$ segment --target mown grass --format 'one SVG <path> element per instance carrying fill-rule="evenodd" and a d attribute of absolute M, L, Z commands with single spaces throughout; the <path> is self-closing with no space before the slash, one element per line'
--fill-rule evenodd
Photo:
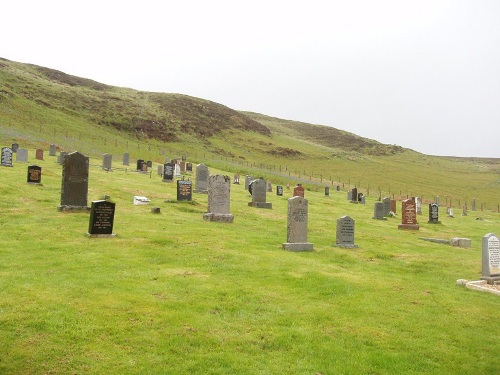
<path fill-rule="evenodd" d="M 100 160 L 92 159 L 89 182 L 89 202 L 108 194 L 117 205 L 114 232 L 117 237 L 108 239 L 87 238 L 89 213 L 66 213 L 55 210 L 60 201 L 61 167 L 49 156 L 36 163 L 42 166 L 42 186 L 26 185 L 27 163 L 15 163 L 13 168 L 0 168 L 0 225 L 0 374 L 58 373 L 205 374 L 235 373 L 242 374 L 331 374 L 335 373 L 358 374 L 462 374 L 495 373 L 500 369 L 498 314 L 500 303 L 499 297 L 455 286 L 457 278 L 479 279 L 481 268 L 481 237 L 488 232 L 498 232 L 500 215 L 491 211 L 470 211 L 468 216 L 446 217 L 443 206 L 440 211 L 441 225 L 427 224 L 427 210 L 418 218 L 421 228 L 418 232 L 398 230 L 399 216 L 385 221 L 372 220 L 375 197 L 371 195 L 364 206 L 348 203 L 345 190 L 327 197 L 320 191 L 306 190 L 309 205 L 309 241 L 314 244 L 315 252 L 289 253 L 280 247 L 286 240 L 286 206 L 290 191 L 283 197 L 268 193 L 273 210 L 261 210 L 246 206 L 251 198 L 241 185 L 231 185 L 231 210 L 236 220 L 231 224 L 205 222 L 201 217 L 207 206 L 207 195 L 194 194 L 194 203 L 165 203 L 176 196 L 173 184 L 162 183 L 154 165 L 151 176 L 117 170 L 107 173 L 98 167 Z M 356 220 L 356 243 L 360 248 L 353 250 L 333 247 L 337 219 L 346 213 Z M 472 238 L 472 248 L 464 249 L 423 241 L 417 237 L 451 238 L 455 236 Z M 150 206 L 133 206 L 132 195 L 146 195 L 152 200 Z M 151 213 L 151 206 L 161 207 L 160 215 Z M 30 149 L 30 162 L 34 162 L 34 149 Z M 220 172 L 211 166 L 211 174 Z M 123 167 L 116 160 L 112 166 Z"/>

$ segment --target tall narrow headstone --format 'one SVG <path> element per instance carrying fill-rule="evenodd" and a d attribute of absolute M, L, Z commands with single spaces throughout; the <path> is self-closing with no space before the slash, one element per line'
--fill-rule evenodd
<path fill-rule="evenodd" d="M 347 200 L 352 201 L 352 190 L 349 190 L 347 193 Z"/>
<path fill-rule="evenodd" d="M 44 160 L 44 150 L 42 149 L 36 149 L 35 158 L 38 160 Z"/>
<path fill-rule="evenodd" d="M 494 284 L 500 281 L 500 242 L 498 237 L 495 234 L 489 233 L 482 237 L 482 275 L 481 279 L 486 280 L 488 284 Z"/>
<path fill-rule="evenodd" d="M 391 201 L 389 197 L 384 197 L 382 200 L 383 205 L 384 209 L 384 216 L 388 216 L 390 214 L 391 210 Z"/>
<path fill-rule="evenodd" d="M 179 178 L 181 177 L 181 173 L 180 164 L 174 164 L 174 178 Z"/>
<path fill-rule="evenodd" d="M 476 211 L 476 200 L 475 196 L 472 200 L 472 210 L 475 211 Z"/>
<path fill-rule="evenodd" d="M 196 166 L 195 186 L 195 190 L 193 190 L 197 193 L 202 193 L 207 194 L 208 192 L 208 178 L 210 174 L 208 168 L 205 164 L 201 163 Z"/>
<path fill-rule="evenodd" d="M 12 161 L 12 149 L 8 147 L 3 147 L 1 150 L 1 163 L 0 165 L 6 167 L 11 167 L 13 166 Z"/>
<path fill-rule="evenodd" d="M 257 208 L 261 208 L 272 209 L 272 203 L 266 201 L 266 197 L 267 189 L 266 182 L 262 177 L 251 182 L 251 187 L 252 201 L 248 203 L 248 206 L 252 206 Z"/>
<path fill-rule="evenodd" d="M 89 158 L 78 152 L 74 152 L 65 156 L 64 159 L 62 173 L 61 200 L 58 210 L 73 210 L 88 209 L 87 205 L 88 189 L 89 165 Z"/>
<path fill-rule="evenodd" d="M 422 215 L 422 201 L 420 197 L 415 197 L 415 200 L 414 200 L 416 207 L 416 214 L 418 215 Z"/>
<path fill-rule="evenodd" d="M 376 201 L 374 204 L 374 215 L 373 219 L 382 220 L 387 220 L 387 219 L 384 214 L 385 212 L 384 207 L 384 203 L 379 201 Z"/>
<path fill-rule="evenodd" d="M 186 162 L 184 161 L 182 161 L 179 163 L 180 173 L 184 173 L 186 170 Z"/>
<path fill-rule="evenodd" d="M 277 185 L 276 188 L 276 192 L 277 196 L 283 196 L 283 186 L 281 185 Z"/>
<path fill-rule="evenodd" d="M 416 203 L 411 199 L 407 199 L 402 201 L 402 224 L 398 225 L 398 229 L 402 229 L 419 230 L 419 226 L 416 219 Z"/>
<path fill-rule="evenodd" d="M 27 176 L 27 183 L 32 184 L 40 184 L 41 182 L 41 175 L 42 170 L 40 166 L 32 165 L 28 167 Z"/>
<path fill-rule="evenodd" d="M 127 165 L 128 166 L 130 162 L 130 158 L 129 153 L 124 153 L 122 159 L 122 163 L 123 165 Z"/>
<path fill-rule="evenodd" d="M 434 224 L 438 224 L 442 223 L 439 221 L 439 205 L 436 203 L 433 203 L 429 204 L 429 218 L 428 223 Z"/>
<path fill-rule="evenodd" d="M 249 186 L 252 181 L 256 179 L 255 178 L 249 175 L 246 175 L 245 178 L 245 190 L 249 191 Z"/>
<path fill-rule="evenodd" d="M 90 214 L 88 234 L 91 237 L 114 237 L 113 231 L 115 210 L 115 203 L 104 200 L 99 201 L 92 201 L 90 210 Z"/>
<path fill-rule="evenodd" d="M 177 200 L 180 201 L 191 201 L 192 199 L 192 182 L 188 180 L 177 180 Z"/>
<path fill-rule="evenodd" d="M 102 155 L 102 169 L 104 170 L 108 170 L 108 171 L 112 169 L 112 155 L 106 153 Z"/>
<path fill-rule="evenodd" d="M 355 186 L 351 191 L 351 203 L 357 203 L 358 201 L 358 194 L 357 189 Z"/>
<path fill-rule="evenodd" d="M 158 176 L 163 176 L 163 167 L 162 165 L 158 165 L 157 168 L 157 172 Z"/>
<path fill-rule="evenodd" d="M 308 200 L 298 195 L 288 199 L 287 234 L 287 242 L 282 244 L 284 249 L 290 251 L 313 251 L 313 244 L 307 241 L 308 231 Z"/>
<path fill-rule="evenodd" d="M 395 215 L 397 211 L 396 210 L 396 200 L 390 200 L 390 211 L 394 213 Z"/>
<path fill-rule="evenodd" d="M 467 204 L 464 204 L 463 207 L 462 215 L 465 216 L 467 216 L 468 211 L 467 208 Z"/>
<path fill-rule="evenodd" d="M 293 192 L 293 196 L 296 196 L 304 198 L 305 194 L 305 190 L 304 187 L 300 184 L 296 184 L 298 185 L 294 187 Z"/>
<path fill-rule="evenodd" d="M 18 148 L 16 156 L 16 161 L 19 162 L 28 162 L 28 150 L 24 148 Z"/>
<path fill-rule="evenodd" d="M 167 163 L 163 165 L 163 177 L 162 182 L 172 182 L 174 179 L 174 164 L 171 163 Z"/>
<path fill-rule="evenodd" d="M 271 192 L 273 191 L 272 186 L 272 184 L 270 180 L 267 180 L 266 182 L 267 186 L 266 184 L 267 188 L 267 192 Z"/>
<path fill-rule="evenodd" d="M 354 243 L 355 227 L 355 220 L 348 216 L 346 214 L 337 220 L 336 238 L 336 242 L 333 246 L 345 248 L 356 248 L 359 246 Z"/>
<path fill-rule="evenodd" d="M 208 177 L 208 212 L 203 215 L 204 220 L 219 222 L 233 222 L 234 217 L 230 212 L 230 180 L 229 176 L 221 175 L 214 175 Z"/>
<path fill-rule="evenodd" d="M 56 156 L 57 152 L 57 148 L 56 145 L 52 144 L 49 147 L 49 156 Z"/>

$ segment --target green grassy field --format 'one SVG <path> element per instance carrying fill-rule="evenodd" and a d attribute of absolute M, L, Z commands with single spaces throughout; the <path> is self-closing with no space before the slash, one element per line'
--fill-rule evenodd
<path fill-rule="evenodd" d="M 440 212 L 441 225 L 427 224 L 427 207 L 419 218 L 420 231 L 399 231 L 400 216 L 383 221 L 373 220 L 373 205 L 378 195 L 374 186 L 365 206 L 348 203 L 345 190 L 325 197 L 320 185 L 306 184 L 306 197 L 309 201 L 309 242 L 314 243 L 314 252 L 294 253 L 281 250 L 286 238 L 287 199 L 292 193 L 285 189 L 285 197 L 268 194 L 273 210 L 257 209 L 246 205 L 251 199 L 242 185 L 231 185 L 231 210 L 235 218 L 232 224 L 206 222 L 201 218 L 207 207 L 207 195 L 194 194 L 192 203 L 165 203 L 176 198 L 174 184 L 162 183 L 154 164 L 151 176 L 118 170 L 107 173 L 98 167 L 102 160 L 92 158 L 89 181 L 89 202 L 108 194 L 116 205 L 114 238 L 88 238 L 89 213 L 58 212 L 61 183 L 61 166 L 46 152 L 44 161 L 36 161 L 42 168 L 42 186 L 26 184 L 27 163 L 14 163 L 14 168 L 0 167 L 1 218 L 0 245 L 0 374 L 436 374 L 495 374 L 500 370 L 499 296 L 455 286 L 456 279 L 478 280 L 481 272 L 481 237 L 490 232 L 499 234 L 500 215 L 493 210 L 471 211 L 465 217 L 455 210 L 455 218 L 448 218 L 442 206 Z M 335 242 L 336 220 L 346 214 L 356 219 L 356 249 L 344 249 L 330 246 Z M 449 238 L 457 236 L 471 238 L 473 247 L 465 249 L 423 241 L 419 237 Z M 231 173 L 248 167 L 231 163 L 231 157 L 209 165 L 211 173 Z M 151 199 L 151 205 L 133 206 L 133 195 L 144 195 Z M 444 161 L 440 167 L 457 166 L 448 176 L 459 173 L 462 162 Z M 151 160 L 160 160 L 158 145 L 153 144 Z M 114 168 L 122 168 L 119 152 L 114 152 Z M 267 169 L 274 182 L 286 180 L 286 173 L 279 177 Z M 444 189 L 449 178 L 433 180 Z M 140 144 L 141 150 L 147 160 L 148 144 Z M 161 214 L 151 214 L 151 206 L 160 206 Z M 29 149 L 30 163 L 34 163 L 34 147 Z M 390 168 L 399 162 L 395 156 Z M 268 159 L 269 165 L 280 161 Z"/>

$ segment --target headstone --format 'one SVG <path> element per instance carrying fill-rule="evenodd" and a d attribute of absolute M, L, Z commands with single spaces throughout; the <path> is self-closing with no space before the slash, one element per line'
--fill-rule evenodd
<path fill-rule="evenodd" d="M 192 172 L 192 163 L 188 162 L 187 164 L 186 162 L 186 171 L 188 172 Z"/>
<path fill-rule="evenodd" d="M 419 230 L 419 226 L 416 219 L 416 203 L 411 199 L 407 199 L 402 201 L 402 224 L 398 225 L 398 229 L 402 229 Z"/>
<path fill-rule="evenodd" d="M 358 196 L 357 189 L 355 186 L 351 191 L 351 203 L 357 203 L 358 201 Z"/>
<path fill-rule="evenodd" d="M 472 200 L 472 210 L 475 211 L 476 211 L 476 200 L 475 196 Z"/>
<path fill-rule="evenodd" d="M 186 162 L 184 161 L 182 161 L 179 163 L 180 173 L 184 173 L 186 170 Z"/>
<path fill-rule="evenodd" d="M 362 203 L 363 201 L 363 197 L 364 197 L 363 193 L 358 193 L 357 197 L 357 201 Z"/>
<path fill-rule="evenodd" d="M 336 191 L 339 192 L 340 192 L 340 185 L 337 185 L 336 187 Z"/>
<path fill-rule="evenodd" d="M 11 148 L 13 153 L 17 153 L 17 152 L 19 148 L 19 144 L 17 143 L 12 143 L 12 147 Z"/>
<path fill-rule="evenodd" d="M 272 184 L 270 180 L 267 180 L 266 182 L 267 186 L 266 184 L 267 188 L 267 192 L 271 192 L 273 191 L 272 186 Z"/>
<path fill-rule="evenodd" d="M 355 220 L 348 216 L 346 214 L 337 220 L 336 242 L 333 246 L 345 248 L 356 248 L 359 246 L 354 244 L 355 224 Z"/>
<path fill-rule="evenodd" d="M 281 185 L 277 185 L 276 188 L 276 192 L 277 196 L 283 196 L 283 186 Z"/>
<path fill-rule="evenodd" d="M 249 186 L 252 181 L 256 179 L 255 178 L 249 175 L 246 175 L 245 178 L 245 190 L 249 191 Z"/>
<path fill-rule="evenodd" d="M 108 154 L 106 153 L 102 155 L 102 169 L 104 170 L 108 170 L 108 171 L 112 169 L 112 154 Z"/>
<path fill-rule="evenodd" d="M 391 210 L 391 199 L 388 197 L 384 197 L 382 200 L 382 201 L 384 208 L 384 216 L 388 216 L 390 214 Z"/>
<path fill-rule="evenodd" d="M 467 208 L 467 204 L 464 204 L 463 206 L 463 210 L 462 214 L 463 216 L 467 216 L 467 212 L 468 212 Z"/>
<path fill-rule="evenodd" d="M 450 206 L 448 213 L 448 217 L 452 218 L 454 217 L 453 214 L 453 210 Z"/>
<path fill-rule="evenodd" d="M 88 188 L 89 166 L 89 158 L 78 152 L 74 152 L 64 156 L 62 172 L 61 201 L 58 210 L 77 210 L 88 209 L 87 204 Z"/>
<path fill-rule="evenodd" d="M 415 200 L 414 200 L 416 207 L 416 214 L 418 215 L 422 215 L 422 202 L 420 197 L 415 197 Z"/>
<path fill-rule="evenodd" d="M 172 161 L 172 164 L 177 164 L 178 162 L 178 160 L 176 159 L 172 159 L 171 163 Z"/>
<path fill-rule="evenodd" d="M 90 213 L 89 226 L 88 233 L 90 237 L 114 237 L 113 230 L 115 210 L 115 203 L 104 200 L 99 201 L 92 201 L 91 206 Z"/>
<path fill-rule="evenodd" d="M 235 174 L 233 180 L 233 184 L 239 184 L 240 176 L 239 174 Z"/>
<path fill-rule="evenodd" d="M 24 148 L 18 148 L 16 156 L 16 161 L 19 162 L 27 162 L 28 160 L 28 150 Z"/>
<path fill-rule="evenodd" d="M 214 175 L 208 177 L 208 212 L 203 215 L 204 220 L 219 222 L 233 222 L 234 217 L 230 212 L 230 180 L 229 176 L 221 175 Z"/>
<path fill-rule="evenodd" d="M 257 208 L 261 208 L 272 209 L 272 203 L 266 202 L 266 195 L 267 189 L 266 182 L 262 177 L 253 181 L 252 182 L 252 201 L 248 203 L 248 206 L 252 206 Z"/>
<path fill-rule="evenodd" d="M 440 196 L 436 196 L 436 200 L 435 202 L 439 207 L 440 203 Z"/>
<path fill-rule="evenodd" d="M 181 176 L 181 172 L 180 165 L 178 164 L 174 164 L 174 178 L 180 178 Z"/>
<path fill-rule="evenodd" d="M 429 218 L 428 223 L 434 224 L 438 224 L 442 223 L 439 221 L 439 205 L 436 203 L 433 203 L 429 204 Z"/>
<path fill-rule="evenodd" d="M 187 160 L 187 156 L 186 155 L 182 155 L 181 158 L 181 160 L 185 162 Z"/>
<path fill-rule="evenodd" d="M 41 172 L 42 170 L 40 166 L 32 165 L 28 167 L 27 174 L 27 183 L 32 184 L 40 184 L 41 182 Z"/>
<path fill-rule="evenodd" d="M 151 209 L 151 213 L 156 214 L 160 214 L 161 212 L 161 208 L 159 207 L 152 207 Z"/>
<path fill-rule="evenodd" d="M 143 167 L 144 161 L 143 159 L 138 159 L 136 165 L 136 170 L 139 171 L 143 171 Z"/>
<path fill-rule="evenodd" d="M 288 200 L 287 233 L 287 242 L 282 244 L 284 249 L 290 251 L 313 251 L 313 244 L 307 241 L 308 231 L 308 200 L 300 196 L 294 196 Z"/>
<path fill-rule="evenodd" d="M 305 189 L 304 188 L 301 184 L 297 184 L 297 186 L 295 186 L 293 192 L 293 196 L 298 196 L 304 198 L 305 193 Z"/>
<path fill-rule="evenodd" d="M 133 204 L 136 205 L 147 205 L 150 203 L 150 199 L 144 196 L 134 196 L 133 199 Z"/>
<path fill-rule="evenodd" d="M 164 163 L 165 164 L 167 164 L 171 163 L 171 162 L 169 157 L 166 157 Z"/>
<path fill-rule="evenodd" d="M 152 164 L 153 165 L 151 160 L 148 160 L 146 163 L 148 168 L 152 168 Z"/>
<path fill-rule="evenodd" d="M 329 196 L 330 194 L 330 188 L 329 186 L 325 186 L 325 196 Z"/>
<path fill-rule="evenodd" d="M 130 162 L 130 158 L 129 153 L 125 153 L 123 154 L 122 163 L 123 165 L 127 165 L 128 166 Z"/>
<path fill-rule="evenodd" d="M 35 156 L 37 160 L 44 160 L 44 150 L 42 149 L 36 149 L 36 153 Z"/>
<path fill-rule="evenodd" d="M 488 284 L 494 284 L 500 281 L 500 242 L 498 237 L 495 234 L 489 233 L 482 237 L 482 275 L 481 279 L 486 280 Z"/>
<path fill-rule="evenodd" d="M 52 144 L 49 147 L 49 156 L 56 156 L 57 150 L 57 149 L 56 145 Z"/>
<path fill-rule="evenodd" d="M 374 203 L 374 215 L 373 219 L 382 220 L 387 220 L 385 213 L 384 204 L 383 202 L 378 201 Z"/>
<path fill-rule="evenodd" d="M 174 164 L 171 163 L 167 163 L 163 165 L 163 177 L 162 182 L 172 182 L 174 179 Z"/>
<path fill-rule="evenodd" d="M 3 147 L 1 151 L 1 166 L 7 167 L 11 167 L 13 166 L 12 161 L 12 149 L 7 147 Z"/>
<path fill-rule="evenodd" d="M 195 186 L 195 190 L 193 190 L 197 193 L 208 193 L 208 178 L 210 174 L 208 167 L 204 164 L 202 163 L 197 165 L 196 169 Z"/>
<path fill-rule="evenodd" d="M 191 201 L 192 199 L 192 182 L 188 180 L 177 180 L 177 201 Z"/>
<path fill-rule="evenodd" d="M 143 161 L 142 166 L 141 172 L 146 172 L 147 174 L 148 170 L 148 163 Z"/>
<path fill-rule="evenodd" d="M 390 211 L 394 213 L 395 215 L 397 211 L 396 210 L 396 200 L 390 200 Z"/>
<path fill-rule="evenodd" d="M 363 195 L 361 198 L 361 204 L 364 204 L 362 205 L 366 204 L 366 197 Z"/>
<path fill-rule="evenodd" d="M 157 168 L 157 173 L 159 176 L 163 176 L 163 167 L 162 165 L 158 165 Z"/>
<path fill-rule="evenodd" d="M 287 182 L 286 187 L 287 190 L 291 189 L 290 188 L 290 184 L 291 183 Z"/>

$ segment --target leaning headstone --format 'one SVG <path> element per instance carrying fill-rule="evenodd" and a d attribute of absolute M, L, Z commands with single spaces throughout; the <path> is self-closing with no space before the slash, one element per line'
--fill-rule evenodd
<path fill-rule="evenodd" d="M 305 189 L 304 188 L 301 184 L 297 184 L 297 186 L 295 186 L 293 192 L 293 196 L 298 196 L 304 198 L 305 193 Z"/>
<path fill-rule="evenodd" d="M 130 162 L 130 158 L 129 153 L 124 153 L 122 159 L 122 163 L 123 165 L 127 165 L 128 166 Z"/>
<path fill-rule="evenodd" d="M 284 249 L 290 251 L 313 251 L 313 244 L 307 241 L 308 231 L 308 200 L 298 195 L 288 199 L 287 234 L 287 242 L 282 244 Z"/>
<path fill-rule="evenodd" d="M 398 225 L 398 229 L 402 229 L 419 230 L 419 226 L 416 219 L 416 203 L 411 199 L 407 199 L 402 201 L 402 224 Z"/>
<path fill-rule="evenodd" d="M 89 171 L 89 158 L 78 152 L 74 152 L 65 156 L 63 164 L 62 173 L 61 200 L 58 210 L 87 210 L 88 183 Z"/>
<path fill-rule="evenodd" d="M 203 215 L 204 220 L 219 222 L 233 222 L 234 217 L 230 212 L 230 177 L 223 175 L 214 175 L 208 177 L 208 212 Z"/>
<path fill-rule="evenodd" d="M 208 192 L 208 178 L 210 174 L 208 168 L 205 164 L 201 163 L 196 166 L 195 187 L 195 188 L 194 192 L 207 194 Z"/>
<path fill-rule="evenodd" d="M 174 179 L 174 164 L 171 163 L 167 163 L 163 165 L 163 177 L 162 182 L 172 182 Z"/>
<path fill-rule="evenodd" d="M 188 180 L 177 180 L 177 201 L 191 201 L 192 199 L 192 182 Z"/>
<path fill-rule="evenodd" d="M 52 144 L 49 147 L 49 156 L 56 156 L 57 150 L 57 149 L 56 145 Z"/>
<path fill-rule="evenodd" d="M 16 156 L 16 161 L 19 162 L 27 162 L 28 160 L 28 150 L 24 148 L 18 148 Z"/>
<path fill-rule="evenodd" d="M 27 183 L 32 184 L 41 184 L 41 175 L 42 170 L 40 166 L 32 165 L 28 167 L 27 176 Z"/>
<path fill-rule="evenodd" d="M 102 200 L 98 201 L 92 201 L 91 205 L 90 214 L 88 234 L 91 237 L 114 237 L 113 230 L 115 210 L 115 203 L 110 202 L 106 200 Z"/>
<path fill-rule="evenodd" d="M 248 203 L 248 206 L 252 206 L 257 208 L 261 208 L 272 209 L 272 203 L 266 202 L 266 195 L 267 189 L 266 182 L 262 177 L 253 181 L 251 191 L 252 189 L 252 201 Z"/>
<path fill-rule="evenodd" d="M 19 148 L 19 144 L 17 143 L 12 143 L 12 147 L 11 148 L 13 153 L 17 153 L 17 152 Z"/>
<path fill-rule="evenodd" d="M 384 203 L 379 201 L 378 201 L 374 203 L 374 215 L 373 219 L 382 220 L 387 220 L 387 218 L 385 216 Z"/>
<path fill-rule="evenodd" d="M 44 160 L 44 150 L 42 149 L 36 149 L 35 158 L 38 160 Z"/>
<path fill-rule="evenodd" d="M 336 238 L 336 242 L 333 246 L 345 248 L 356 248 L 359 246 L 354 244 L 355 224 L 355 220 L 348 216 L 346 214 L 337 220 Z"/>
<path fill-rule="evenodd" d="M 249 186 L 252 181 L 256 179 L 255 178 L 249 175 L 246 175 L 245 178 L 245 190 L 249 191 Z"/>
<path fill-rule="evenodd" d="M 428 223 L 434 224 L 438 224 L 442 223 L 439 221 L 439 205 L 436 203 L 433 203 L 429 204 L 429 218 Z"/>
<path fill-rule="evenodd" d="M 281 185 L 277 185 L 276 188 L 276 192 L 277 196 L 283 196 L 283 186 Z"/>
<path fill-rule="evenodd" d="M 108 171 L 112 169 L 112 154 L 108 154 L 106 153 L 101 156 L 103 157 L 102 164 L 102 169 Z"/>
<path fill-rule="evenodd" d="M 384 209 L 384 216 L 388 216 L 390 214 L 391 210 L 391 199 L 388 197 L 384 197 L 382 200 L 383 205 Z"/>
<path fill-rule="evenodd" d="M 486 280 L 488 284 L 494 284 L 500 281 L 500 242 L 498 237 L 495 234 L 489 233 L 483 236 L 482 243 L 482 275 L 481 279 Z"/>
<path fill-rule="evenodd" d="M 1 166 L 7 167 L 11 167 L 13 166 L 12 161 L 12 149 L 8 147 L 3 147 L 1 151 Z"/>

